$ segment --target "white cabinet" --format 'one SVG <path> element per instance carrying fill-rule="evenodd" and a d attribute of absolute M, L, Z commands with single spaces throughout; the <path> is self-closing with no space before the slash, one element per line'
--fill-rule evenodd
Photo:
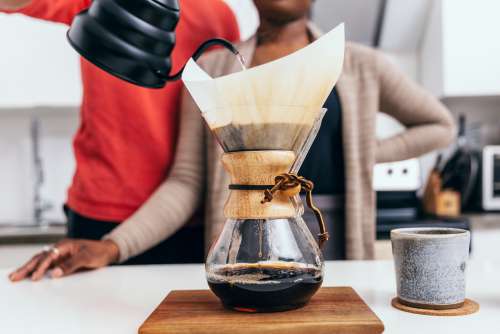
<path fill-rule="evenodd" d="M 19 15 L 12 15 L 0 14 L 0 111 L 21 108 L 25 109 L 37 106 L 64 107 L 75 107 L 80 105 L 81 95 L 81 88 L 79 68 L 79 58 L 66 41 L 67 26 L 37 20 Z"/>
<path fill-rule="evenodd" d="M 500 39 L 497 35 L 500 31 L 500 21 L 497 16 L 500 11 L 500 0 L 434 0 L 421 49 L 421 82 L 435 94 L 441 97 L 500 95 Z"/>

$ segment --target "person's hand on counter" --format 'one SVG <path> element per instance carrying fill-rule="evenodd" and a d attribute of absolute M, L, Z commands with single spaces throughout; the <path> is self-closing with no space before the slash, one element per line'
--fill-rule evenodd
<path fill-rule="evenodd" d="M 119 250 L 117 245 L 111 240 L 94 241 L 90 240 L 72 239 L 64 239 L 49 249 L 41 252 L 32 257 L 28 262 L 9 275 L 9 278 L 13 283 L 30 277 L 33 281 L 41 280 L 50 269 L 52 278 L 57 278 L 69 275 L 79 270 L 86 269 L 95 269 L 104 267 L 119 260 Z"/>

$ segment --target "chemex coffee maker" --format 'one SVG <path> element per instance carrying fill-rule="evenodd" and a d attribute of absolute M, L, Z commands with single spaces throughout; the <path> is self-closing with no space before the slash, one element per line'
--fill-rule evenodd
<path fill-rule="evenodd" d="M 222 164 L 231 177 L 230 192 L 224 210 L 226 221 L 220 236 L 211 248 L 206 261 L 206 274 L 209 286 L 227 308 L 247 312 L 267 312 L 288 310 L 304 306 L 320 287 L 323 280 L 323 259 L 320 249 L 328 237 L 320 212 L 314 205 L 312 198 L 313 183 L 297 175 L 300 167 L 315 138 L 326 110 L 321 108 L 341 74 L 344 51 L 344 32 L 341 26 L 303 49 L 281 59 L 256 67 L 213 79 L 192 60 L 188 62 L 182 78 L 213 134 L 223 149 Z M 303 207 L 299 194 L 302 190 L 306 193 L 307 204 L 315 213 L 321 233 L 314 239 L 302 217 Z"/>
<path fill-rule="evenodd" d="M 316 211 L 321 232 L 316 242 L 302 218 L 302 207 L 298 193 L 304 189 L 311 199 L 312 183 L 296 175 L 298 168 L 318 130 L 324 111 L 287 107 L 278 107 L 265 110 L 283 117 L 282 121 L 261 123 L 260 119 L 248 124 L 211 125 L 211 129 L 223 147 L 222 163 L 231 177 L 230 193 L 224 209 L 227 220 L 220 236 L 211 249 L 206 262 L 206 273 L 210 288 L 222 301 L 226 307 L 241 311 L 254 312 L 279 311 L 296 308 L 305 305 L 322 284 L 323 276 L 323 258 L 319 248 L 328 238 L 320 211 Z M 299 122 L 293 115 L 298 113 L 304 116 Z M 259 111 L 244 110 L 253 113 Z"/>
<path fill-rule="evenodd" d="M 305 48 L 276 61 L 216 79 L 210 77 L 194 62 L 207 48 L 219 44 L 238 56 L 238 50 L 230 43 L 221 39 L 211 39 L 202 44 L 185 67 L 175 74 L 170 75 L 171 65 L 170 56 L 175 43 L 175 30 L 180 14 L 178 0 L 94 0 L 88 9 L 77 15 L 68 33 L 69 43 L 85 58 L 107 72 L 136 85 L 153 88 L 163 87 L 167 81 L 182 78 L 214 135 L 223 148 L 222 163 L 231 177 L 230 194 L 224 209 L 227 220 L 222 232 L 210 251 L 206 263 L 206 274 L 209 286 L 227 308 L 249 312 L 281 311 L 300 307 L 306 304 L 323 283 L 323 258 L 319 247 L 329 238 L 319 210 L 314 207 L 312 198 L 313 182 L 296 175 L 319 129 L 324 113 L 323 105 L 339 77 L 342 69 L 344 53 L 344 27 L 341 25 Z M 303 208 L 299 195 L 301 191 L 307 192 L 307 204 L 315 212 L 320 228 L 320 235 L 315 240 L 302 218 Z"/>

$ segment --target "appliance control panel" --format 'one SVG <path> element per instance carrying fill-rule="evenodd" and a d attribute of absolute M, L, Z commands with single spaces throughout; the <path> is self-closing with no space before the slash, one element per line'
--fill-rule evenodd
<path fill-rule="evenodd" d="M 483 210 L 500 210 L 500 145 L 492 145 L 490 146 L 485 146 L 483 150 L 482 191 Z"/>
<path fill-rule="evenodd" d="M 416 191 L 421 187 L 420 168 L 420 163 L 418 159 L 411 159 L 402 161 L 387 163 L 383 163 L 375 165 L 374 170 L 373 186 L 375 191 Z"/>

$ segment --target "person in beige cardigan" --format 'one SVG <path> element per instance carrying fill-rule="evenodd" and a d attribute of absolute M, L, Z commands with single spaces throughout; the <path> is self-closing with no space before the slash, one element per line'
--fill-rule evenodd
<path fill-rule="evenodd" d="M 347 43 L 343 72 L 336 86 L 342 114 L 342 140 L 345 175 L 345 234 L 347 259 L 372 259 L 374 255 L 375 225 L 375 196 L 372 187 L 373 168 L 376 163 L 409 159 L 449 144 L 454 136 L 454 123 L 448 111 L 439 101 L 408 78 L 379 51 L 353 43 Z M 182 97 L 181 123 L 175 162 L 165 182 L 138 211 L 103 239 L 116 243 L 119 249 L 119 263 L 124 261 L 149 249 L 174 233 L 185 224 L 199 207 L 204 203 L 205 242 L 207 247 L 216 239 L 224 223 L 223 206 L 228 194 L 229 179 L 220 162 L 221 148 L 205 125 L 198 108 L 185 90 Z M 237 46 L 247 63 L 255 66 L 289 54 L 305 46 L 321 35 L 309 22 L 308 15 L 312 0 L 292 0 L 282 1 L 254 0 L 260 14 L 261 24 L 255 36 Z M 200 64 L 211 76 L 216 77 L 242 70 L 234 55 L 219 49 L 208 54 L 200 60 Z M 378 111 L 389 114 L 406 126 L 406 131 L 394 137 L 378 141 L 375 136 L 375 118 Z M 82 261 L 81 268 L 96 267 L 86 264 Z"/>
<path fill-rule="evenodd" d="M 455 127 L 450 113 L 438 100 L 407 77 L 379 51 L 353 43 L 347 43 L 343 73 L 336 86 L 340 100 L 342 112 L 343 147 L 345 172 L 346 258 L 351 259 L 372 259 L 374 255 L 375 225 L 375 195 L 372 189 L 373 167 L 377 163 L 409 159 L 448 145 L 454 137 Z M 129 219 L 136 224 L 125 224 L 107 236 L 118 244 L 122 261 L 166 237 L 186 222 L 198 206 L 205 202 L 205 242 L 208 247 L 217 237 L 224 223 L 223 206 L 228 194 L 229 179 L 220 162 L 221 148 L 203 122 L 199 110 L 185 90 L 182 100 L 181 124 L 176 159 L 171 174 L 163 186 L 146 206 Z M 315 40 L 321 33 L 308 22 L 308 14 L 312 0 L 273 1 L 255 0 L 261 19 L 261 25 L 255 36 L 237 46 L 247 62 L 253 66 L 267 62 L 290 53 L 308 44 L 310 36 Z M 206 55 L 200 60 L 200 64 L 213 78 L 241 70 L 241 66 L 233 55 L 223 50 L 219 50 Z M 375 136 L 375 118 L 378 111 L 389 114 L 406 126 L 406 131 L 394 137 L 378 141 Z"/>

